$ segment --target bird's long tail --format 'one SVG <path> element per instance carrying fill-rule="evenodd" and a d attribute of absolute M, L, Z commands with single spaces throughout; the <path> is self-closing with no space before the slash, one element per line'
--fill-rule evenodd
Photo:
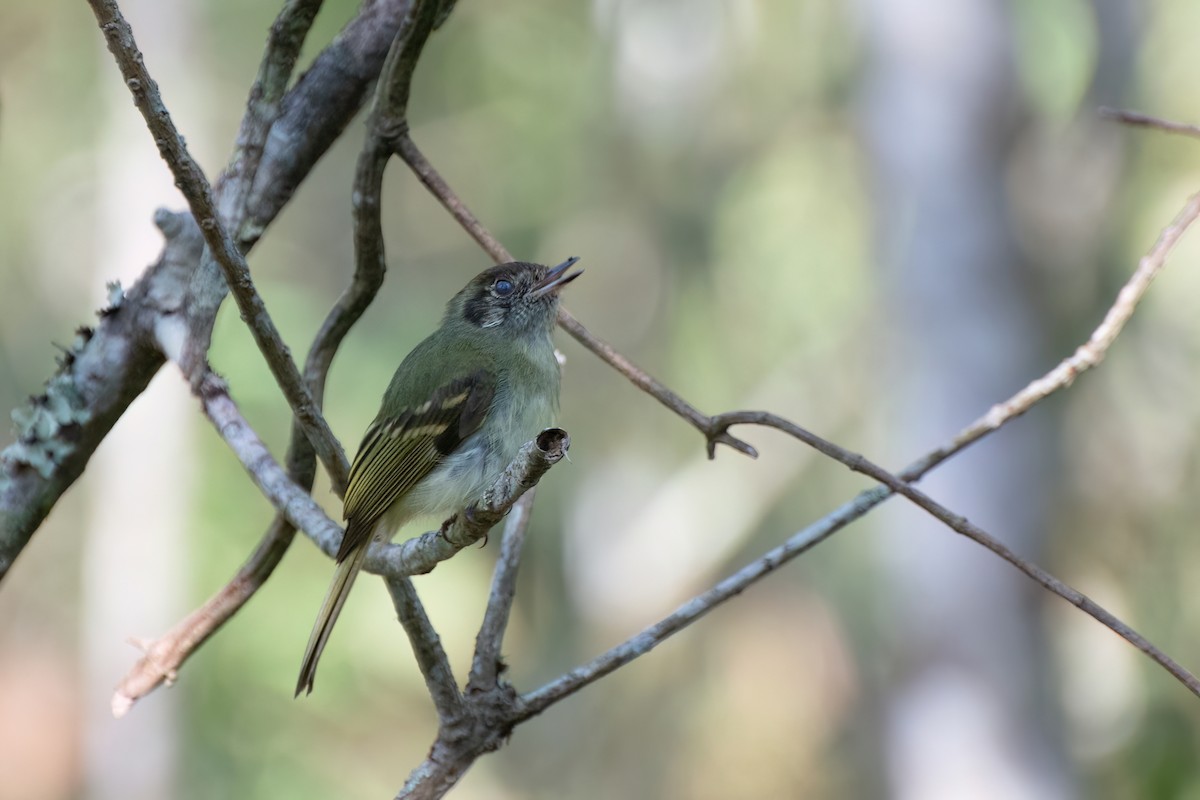
<path fill-rule="evenodd" d="M 370 543 L 370 537 L 338 563 L 331 583 L 311 633 L 304 656 L 295 692 L 297 697 L 304 691 L 311 694 L 313 686 L 317 664 L 335 623 L 343 607 L 354 582 L 364 562 Z"/>

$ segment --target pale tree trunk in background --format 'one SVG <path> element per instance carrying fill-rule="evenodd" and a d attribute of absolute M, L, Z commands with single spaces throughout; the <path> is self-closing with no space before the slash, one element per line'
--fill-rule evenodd
<path fill-rule="evenodd" d="M 868 55 L 861 102 L 866 140 L 873 162 L 881 291 L 889 300 L 889 367 L 879 408 L 888 410 L 890 463 L 902 463 L 933 441 L 940 441 L 1044 369 L 1042 323 L 1028 298 L 1005 204 L 1006 159 L 1020 111 L 1006 4 L 992 0 L 860 0 Z M 1069 798 L 1077 795 L 1046 678 L 1052 674 L 1038 612 L 1047 599 L 1036 586 L 983 550 L 957 537 L 913 508 L 897 504 L 880 521 L 887 526 L 882 564 L 892 639 L 884 671 L 893 678 L 878 713 L 890 795 L 904 800 Z M 1053 483 L 1054 444 L 1041 417 L 1026 419 L 947 466 L 921 484 L 931 495 L 998 535 L 1021 554 L 1038 559 Z"/>
<path fill-rule="evenodd" d="M 187 611 L 186 533 L 190 518 L 195 404 L 176 369 L 163 369 L 112 431 L 90 461 L 85 481 L 91 505 L 83 565 L 82 631 L 85 656 L 85 698 L 107 698 L 138 653 L 125 641 L 131 636 L 151 638 L 164 632 Z M 160 251 L 163 242 L 150 222 L 156 206 L 179 207 L 183 204 L 166 167 L 147 138 L 144 124 L 120 81 L 104 80 L 107 118 L 100 124 L 104 143 L 98 168 L 97 251 L 95 287 L 117 278 L 127 287 Z M 115 720 L 105 702 L 86 709 L 85 784 L 89 800 L 158 800 L 177 796 L 181 722 L 176 693 L 161 691 L 139 708 L 137 724 Z M 194 96 L 202 70 L 181 74 L 186 65 L 203 63 L 194 53 L 193 4 L 174 0 L 133 0 L 121 3 L 146 50 L 146 59 L 173 110 L 203 107 Z M 97 42 L 96 66 L 106 77 L 112 74 L 111 55 Z M 194 149 L 198 143 L 198 126 L 176 117 Z"/>

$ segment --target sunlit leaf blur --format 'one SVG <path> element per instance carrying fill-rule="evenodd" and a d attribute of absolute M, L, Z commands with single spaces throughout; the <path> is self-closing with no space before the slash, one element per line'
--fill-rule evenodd
<path fill-rule="evenodd" d="M 893 468 L 906 464 L 1048 369 L 1087 337 L 1142 254 L 1200 182 L 1200 141 L 1123 129 L 1095 113 L 1104 104 L 1198 122 L 1200 5 L 1180 0 L 1116 3 L 1097 0 L 590 0 L 462 0 L 421 58 L 413 89 L 413 137 L 473 211 L 519 258 L 551 263 L 578 254 L 587 273 L 564 294 L 578 319 L 705 412 L 766 408 Z M 896 499 L 631 665 L 517 729 L 508 747 L 477 762 L 454 798 L 1200 798 L 1200 702 L 1113 634 Z M 294 701 L 290 687 L 332 564 L 301 536 L 266 587 L 164 687 L 118 722 L 109 715 L 110 691 L 139 654 L 127 640 L 159 635 L 230 579 L 274 513 L 206 422 L 175 368 L 166 368 L 122 420 L 0 586 L 0 798 L 390 798 L 430 747 L 437 719 L 381 582 L 361 580 L 326 653 L 314 695 Z M 505 651 L 514 685 L 528 691 L 624 639 L 870 485 L 777 432 L 738 429 L 762 454 L 754 462 L 727 449 L 708 462 L 700 435 L 561 334 L 566 363 L 560 424 L 572 434 L 571 458 L 542 481 Z M 1200 232 L 1190 233 L 1102 366 L 924 483 L 933 495 L 1115 612 L 1187 667 L 1200 664 Z M 160 250 L 152 210 L 184 206 L 82 1 L 7 0 L 0 35 L 0 405 L 6 418 L 51 375 L 56 354 L 105 301 L 107 280 L 131 284 Z M 444 301 L 488 261 L 398 160 L 386 174 L 383 203 L 389 270 L 384 290 L 336 357 L 325 402 L 332 428 L 353 452 L 400 357 L 436 324 Z M 211 178 L 225 165 L 277 3 L 130 0 L 122 3 L 175 120 Z M 363 130 L 359 117 L 248 257 L 259 288 L 293 352 L 302 353 L 352 271 L 350 182 Z M 497 548 L 496 536 L 416 581 L 460 679 L 465 678 Z M 210 358 L 259 434 L 281 455 L 290 429 L 287 408 L 234 307 L 220 315 Z M 305 48 L 305 64 L 357 9 L 349 0 L 327 0 Z M 314 493 L 336 519 L 341 511 L 322 475 Z"/>

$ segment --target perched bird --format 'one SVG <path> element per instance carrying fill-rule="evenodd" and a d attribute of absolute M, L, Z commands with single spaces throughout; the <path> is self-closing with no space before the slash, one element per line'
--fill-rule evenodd
<path fill-rule="evenodd" d="M 526 441 L 552 423 L 558 406 L 560 371 L 551 339 L 561 288 L 583 273 L 567 271 L 578 259 L 574 257 L 553 268 L 526 262 L 504 263 L 481 272 L 450 300 L 439 328 L 404 357 L 385 392 L 377 417 L 366 432 L 350 471 L 343 512 L 347 527 L 336 558 L 336 570 L 308 642 L 295 692 L 312 691 L 317 663 L 373 540 L 389 540 L 410 518 L 459 512 L 492 484 Z"/>

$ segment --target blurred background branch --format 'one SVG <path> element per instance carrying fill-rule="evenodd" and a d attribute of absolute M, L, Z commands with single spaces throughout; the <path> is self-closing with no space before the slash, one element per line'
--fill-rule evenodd
<path fill-rule="evenodd" d="M 1101 107 L 1098 111 L 1102 117 L 1135 127 L 1143 127 L 1193 137 L 1200 137 L 1200 126 L 1167 120 L 1128 110 Z"/>

